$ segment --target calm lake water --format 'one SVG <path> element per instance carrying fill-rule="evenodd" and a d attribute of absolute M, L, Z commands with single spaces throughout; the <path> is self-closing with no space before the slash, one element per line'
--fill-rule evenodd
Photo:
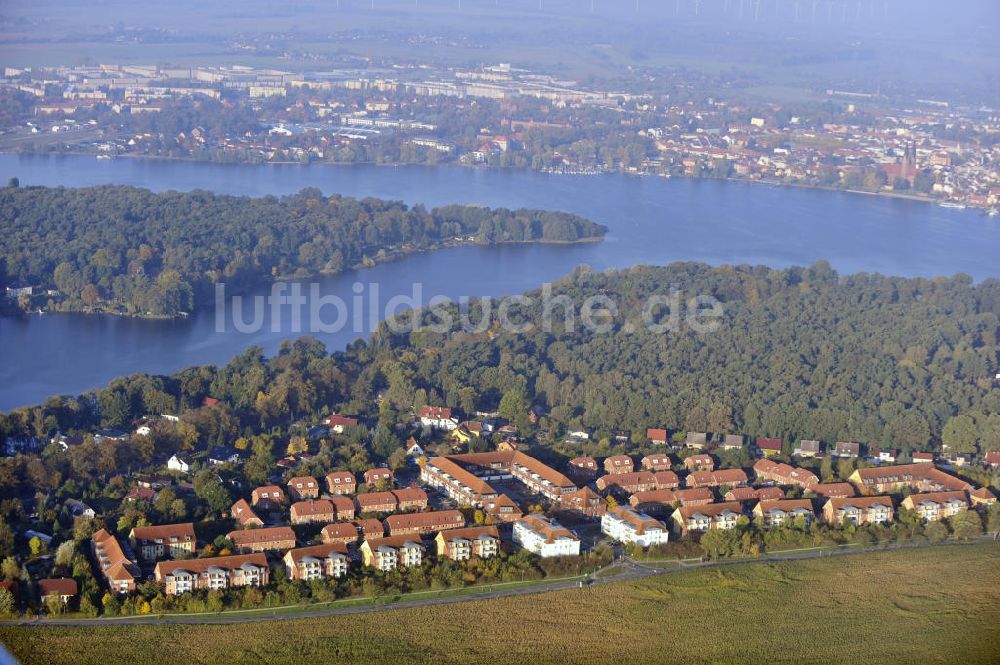
<path fill-rule="evenodd" d="M 584 215 L 611 228 L 605 242 L 567 246 L 462 247 L 411 256 L 404 260 L 321 280 L 322 293 L 338 295 L 350 304 L 355 283 L 363 283 L 366 297 L 376 283 L 383 303 L 395 294 L 411 295 L 414 282 L 421 282 L 424 302 L 431 296 L 500 296 L 534 289 L 585 262 L 597 270 L 684 260 L 721 264 L 806 265 L 823 258 L 841 273 L 866 271 L 906 276 L 935 276 L 966 272 L 977 280 L 999 275 L 1000 223 L 975 211 L 945 209 L 923 203 L 851 194 L 716 181 L 605 176 L 556 176 L 527 172 L 439 167 L 236 166 L 128 159 L 98 160 L 88 157 L 24 157 L 0 154 L 0 178 L 19 177 L 22 185 L 83 186 L 112 183 L 166 190 L 204 189 L 242 195 L 286 194 L 308 187 L 359 197 L 371 196 L 433 206 L 451 203 L 558 209 Z M 192 364 L 222 363 L 254 343 L 273 354 L 283 339 L 297 337 L 286 317 L 276 331 L 268 325 L 254 334 L 236 332 L 230 319 L 225 332 L 217 332 L 215 313 L 207 310 L 179 321 L 146 321 L 103 316 L 60 314 L 0 319 L 0 411 L 38 402 L 53 394 L 73 394 L 104 384 L 116 376 L 136 372 L 169 373 Z M 371 330 L 370 308 L 361 326 L 350 325 L 340 332 L 316 335 L 334 350 Z"/>

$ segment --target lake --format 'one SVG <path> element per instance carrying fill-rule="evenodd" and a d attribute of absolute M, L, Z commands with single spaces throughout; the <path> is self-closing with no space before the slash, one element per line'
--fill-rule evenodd
<path fill-rule="evenodd" d="M 721 181 L 623 176 L 556 176 L 523 171 L 479 170 L 454 167 L 413 167 L 261 165 L 224 165 L 154 160 L 0 155 L 0 178 L 19 177 L 22 185 L 85 186 L 110 183 L 143 186 L 157 191 L 203 189 L 242 195 L 288 194 L 306 187 L 358 197 L 371 196 L 433 206 L 452 203 L 557 209 L 577 213 L 610 227 L 604 243 L 451 248 L 318 280 L 322 292 L 351 302 L 357 288 L 369 296 L 375 283 L 384 302 L 393 295 L 411 294 L 414 282 L 421 284 L 424 302 L 431 296 L 500 296 L 530 290 L 566 274 L 583 262 L 598 270 L 684 260 L 720 264 L 806 265 L 825 258 L 841 273 L 874 272 L 905 276 L 938 276 L 964 272 L 978 280 L 997 275 L 1000 223 L 977 211 L 946 209 L 920 202 L 835 192 Z M 232 324 L 219 333 L 214 311 L 204 310 L 182 321 L 153 321 L 80 314 L 50 314 L 0 319 L 0 410 L 36 403 L 53 394 L 74 394 L 106 383 L 115 376 L 137 372 L 168 373 L 195 364 L 222 364 L 254 343 L 273 354 L 284 339 L 297 337 L 286 316 L 275 330 L 268 325 L 253 333 L 237 332 Z M 376 318 L 369 307 L 361 324 L 318 336 L 333 350 L 369 332 Z"/>

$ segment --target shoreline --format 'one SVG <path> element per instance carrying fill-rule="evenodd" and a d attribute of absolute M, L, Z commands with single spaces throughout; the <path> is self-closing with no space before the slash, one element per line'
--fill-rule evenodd
<path fill-rule="evenodd" d="M 366 257 L 363 261 L 338 272 L 314 273 L 298 277 L 288 276 L 277 276 L 269 281 L 263 280 L 256 286 L 262 286 L 283 282 L 293 282 L 342 275 L 352 271 L 357 272 L 404 259 L 416 254 L 437 252 L 446 249 L 477 246 L 486 247 L 495 247 L 529 245 L 558 245 L 569 246 L 583 244 L 604 242 L 607 228 L 604 235 L 583 237 L 575 240 L 558 240 L 544 239 L 515 241 L 509 240 L 480 245 L 473 240 L 452 238 L 432 246 L 389 252 L 380 257 Z M 151 321 L 174 321 L 187 319 L 197 312 L 211 309 L 212 304 L 195 307 L 190 311 L 180 312 L 174 316 L 133 314 L 111 311 L 98 311 L 83 309 L 62 309 L 35 308 L 31 311 L 23 311 L 11 314 L 0 314 L 0 319 L 39 316 L 46 314 L 69 314 L 119 317 L 125 319 L 131 319 Z M 249 291 L 231 294 L 234 295 L 246 295 Z"/>
<path fill-rule="evenodd" d="M 156 155 L 123 154 L 111 156 L 115 158 L 223 166 L 246 167 L 275 166 L 284 167 L 290 166 L 309 167 L 314 166 L 343 168 L 361 166 L 383 168 L 458 168 L 474 170 L 521 171 L 539 175 L 593 177 L 616 175 L 632 177 L 662 177 L 666 179 L 676 178 L 693 181 L 706 180 L 722 182 L 787 187 L 836 193 L 844 193 L 934 204 L 940 204 L 950 200 L 892 191 L 872 191 L 798 182 L 785 182 L 776 180 L 729 177 L 722 178 L 709 176 L 667 175 L 652 173 L 640 173 L 619 169 L 590 174 L 566 173 L 557 170 L 545 171 L 536 170 L 529 167 L 509 167 L 467 164 L 452 162 L 437 164 L 354 162 L 313 161 L 305 163 L 294 161 L 264 161 L 260 162 L 242 161 L 229 162 L 197 159 L 189 157 L 171 157 Z M 89 152 L 64 151 L 45 153 L 23 153 L 16 151 L 0 150 L 0 154 L 22 157 L 90 157 L 97 158 L 97 154 Z M 985 215 L 996 207 L 984 207 L 963 203 L 964 209 L 981 212 Z"/>

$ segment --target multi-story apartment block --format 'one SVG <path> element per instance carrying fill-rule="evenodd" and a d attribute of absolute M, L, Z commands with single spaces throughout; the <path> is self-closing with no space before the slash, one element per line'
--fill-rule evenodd
<path fill-rule="evenodd" d="M 638 512 L 626 507 L 619 506 L 609 509 L 601 519 L 601 529 L 603 533 L 614 539 L 624 543 L 633 543 L 643 547 L 664 543 L 668 541 L 669 533 L 665 524 L 643 513 Z"/>
<path fill-rule="evenodd" d="M 481 558 L 490 558 L 500 553 L 500 537 L 496 526 L 475 527 L 449 530 L 439 532 L 435 540 L 438 556 L 459 561 L 467 560 L 474 556 Z"/>
<path fill-rule="evenodd" d="M 154 561 L 165 558 L 174 558 L 194 554 L 196 546 L 196 538 L 192 523 L 138 527 L 133 528 L 129 535 L 129 545 L 141 561 Z"/>
<path fill-rule="evenodd" d="M 894 513 L 892 499 L 886 496 L 866 496 L 864 497 L 832 498 L 823 507 L 823 517 L 826 522 L 832 524 L 841 524 L 846 521 L 856 525 L 871 524 L 880 524 L 892 521 Z"/>
<path fill-rule="evenodd" d="M 513 541 L 526 549 L 542 557 L 567 556 L 575 556 L 580 554 L 580 540 L 577 536 L 554 520 L 541 515 L 531 514 L 523 517 L 513 524 Z"/>
<path fill-rule="evenodd" d="M 347 574 L 350 560 L 346 543 L 334 542 L 289 550 L 283 557 L 286 573 L 289 579 L 309 581 L 330 577 L 339 578 Z"/>
<path fill-rule="evenodd" d="M 251 554 L 165 562 L 158 562 L 154 570 L 154 576 L 156 581 L 164 584 L 166 595 L 177 595 L 190 591 L 203 589 L 212 590 L 248 586 L 263 586 L 268 584 L 270 572 L 265 554 Z"/>
<path fill-rule="evenodd" d="M 723 503 L 699 505 L 683 505 L 676 509 L 672 515 L 672 519 L 677 530 L 683 534 L 693 531 L 706 531 L 710 529 L 728 529 L 736 527 L 739 519 L 742 515 L 742 505 L 738 502 L 723 502 Z"/>
<path fill-rule="evenodd" d="M 776 499 L 759 501 L 752 511 L 755 518 L 766 527 L 775 527 L 794 522 L 798 517 L 803 517 L 807 525 L 816 517 L 811 501 L 807 499 Z"/>
<path fill-rule="evenodd" d="M 418 536 L 400 535 L 381 538 L 366 538 L 361 547 L 361 554 L 364 565 L 383 571 L 393 570 L 400 567 L 417 567 L 421 565 L 424 548 Z"/>
<path fill-rule="evenodd" d="M 953 516 L 967 510 L 969 506 L 967 495 L 962 491 L 946 491 L 942 492 L 915 494 L 906 497 L 901 503 L 901 507 L 917 513 L 924 521 L 935 521 Z"/>

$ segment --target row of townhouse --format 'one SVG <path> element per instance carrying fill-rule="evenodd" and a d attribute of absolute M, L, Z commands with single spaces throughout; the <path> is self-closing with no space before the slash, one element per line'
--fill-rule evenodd
<path fill-rule="evenodd" d="M 793 485 L 806 489 L 819 483 L 819 478 L 812 472 L 806 469 L 795 467 L 784 463 L 776 462 L 770 459 L 762 458 L 755 463 L 753 469 L 758 482 L 773 482 L 779 485 Z"/>
<path fill-rule="evenodd" d="M 405 511 L 425 510 L 428 506 L 427 492 L 416 486 L 389 491 L 358 494 L 354 499 L 340 495 L 334 495 L 327 498 L 310 498 L 293 503 L 289 509 L 290 522 L 294 524 L 325 523 L 337 521 L 351 521 L 360 513 L 389 513 Z M 230 512 L 232 516 L 243 528 L 263 526 L 263 522 L 254 510 L 243 498 L 232 505 Z"/>
<path fill-rule="evenodd" d="M 161 561 L 154 567 L 154 577 L 157 582 L 164 584 L 165 592 L 169 595 L 178 595 L 186 592 L 203 589 L 210 590 L 218 590 L 232 587 L 261 586 L 268 584 L 270 577 L 270 570 L 265 554 L 236 555 L 177 561 Z"/>
<path fill-rule="evenodd" d="M 322 490 L 320 482 L 312 476 L 297 476 L 288 480 L 284 489 L 278 485 L 267 485 L 255 488 L 251 493 L 251 505 L 262 510 L 270 510 L 279 509 L 290 502 L 320 498 Z M 327 492 L 334 497 L 356 494 L 357 482 L 355 475 L 349 471 L 337 470 L 326 474 L 325 479 Z M 367 470 L 363 473 L 364 483 L 371 487 L 381 484 L 391 485 L 394 479 L 394 473 L 384 466 Z"/>
<path fill-rule="evenodd" d="M 660 489 L 674 490 L 680 487 L 680 481 L 676 473 L 668 471 L 640 471 L 616 474 L 609 474 L 598 478 L 595 484 L 598 490 L 603 492 L 610 491 L 618 491 L 630 494 Z"/>
<path fill-rule="evenodd" d="M 366 538 L 361 546 L 360 551 L 363 564 L 381 571 L 390 571 L 398 568 L 419 567 L 422 562 L 426 548 L 422 539 L 415 534 L 401 534 L 377 538 Z M 496 556 L 500 553 L 501 539 L 496 526 L 481 526 L 479 527 L 448 529 L 438 532 L 433 541 L 438 557 L 461 561 L 477 557 L 485 559 Z"/>
<path fill-rule="evenodd" d="M 858 469 L 848 479 L 863 493 L 874 493 L 878 494 L 896 492 L 906 489 L 917 492 L 963 491 L 968 492 L 973 490 L 972 485 L 927 463 L 915 463 L 909 464 Z"/>
<path fill-rule="evenodd" d="M 891 497 L 882 496 L 833 498 L 826 500 L 822 510 L 823 520 L 831 524 L 841 524 L 848 522 L 856 525 L 889 523 L 894 519 L 894 507 Z M 676 530 L 683 534 L 693 531 L 705 531 L 711 529 L 729 529 L 737 526 L 739 519 L 745 516 L 741 502 L 731 501 L 693 506 L 680 506 L 673 512 L 672 519 Z M 816 512 L 811 499 L 770 499 L 758 501 L 749 515 L 766 527 L 777 527 L 802 517 L 808 525 L 816 518 Z"/>

